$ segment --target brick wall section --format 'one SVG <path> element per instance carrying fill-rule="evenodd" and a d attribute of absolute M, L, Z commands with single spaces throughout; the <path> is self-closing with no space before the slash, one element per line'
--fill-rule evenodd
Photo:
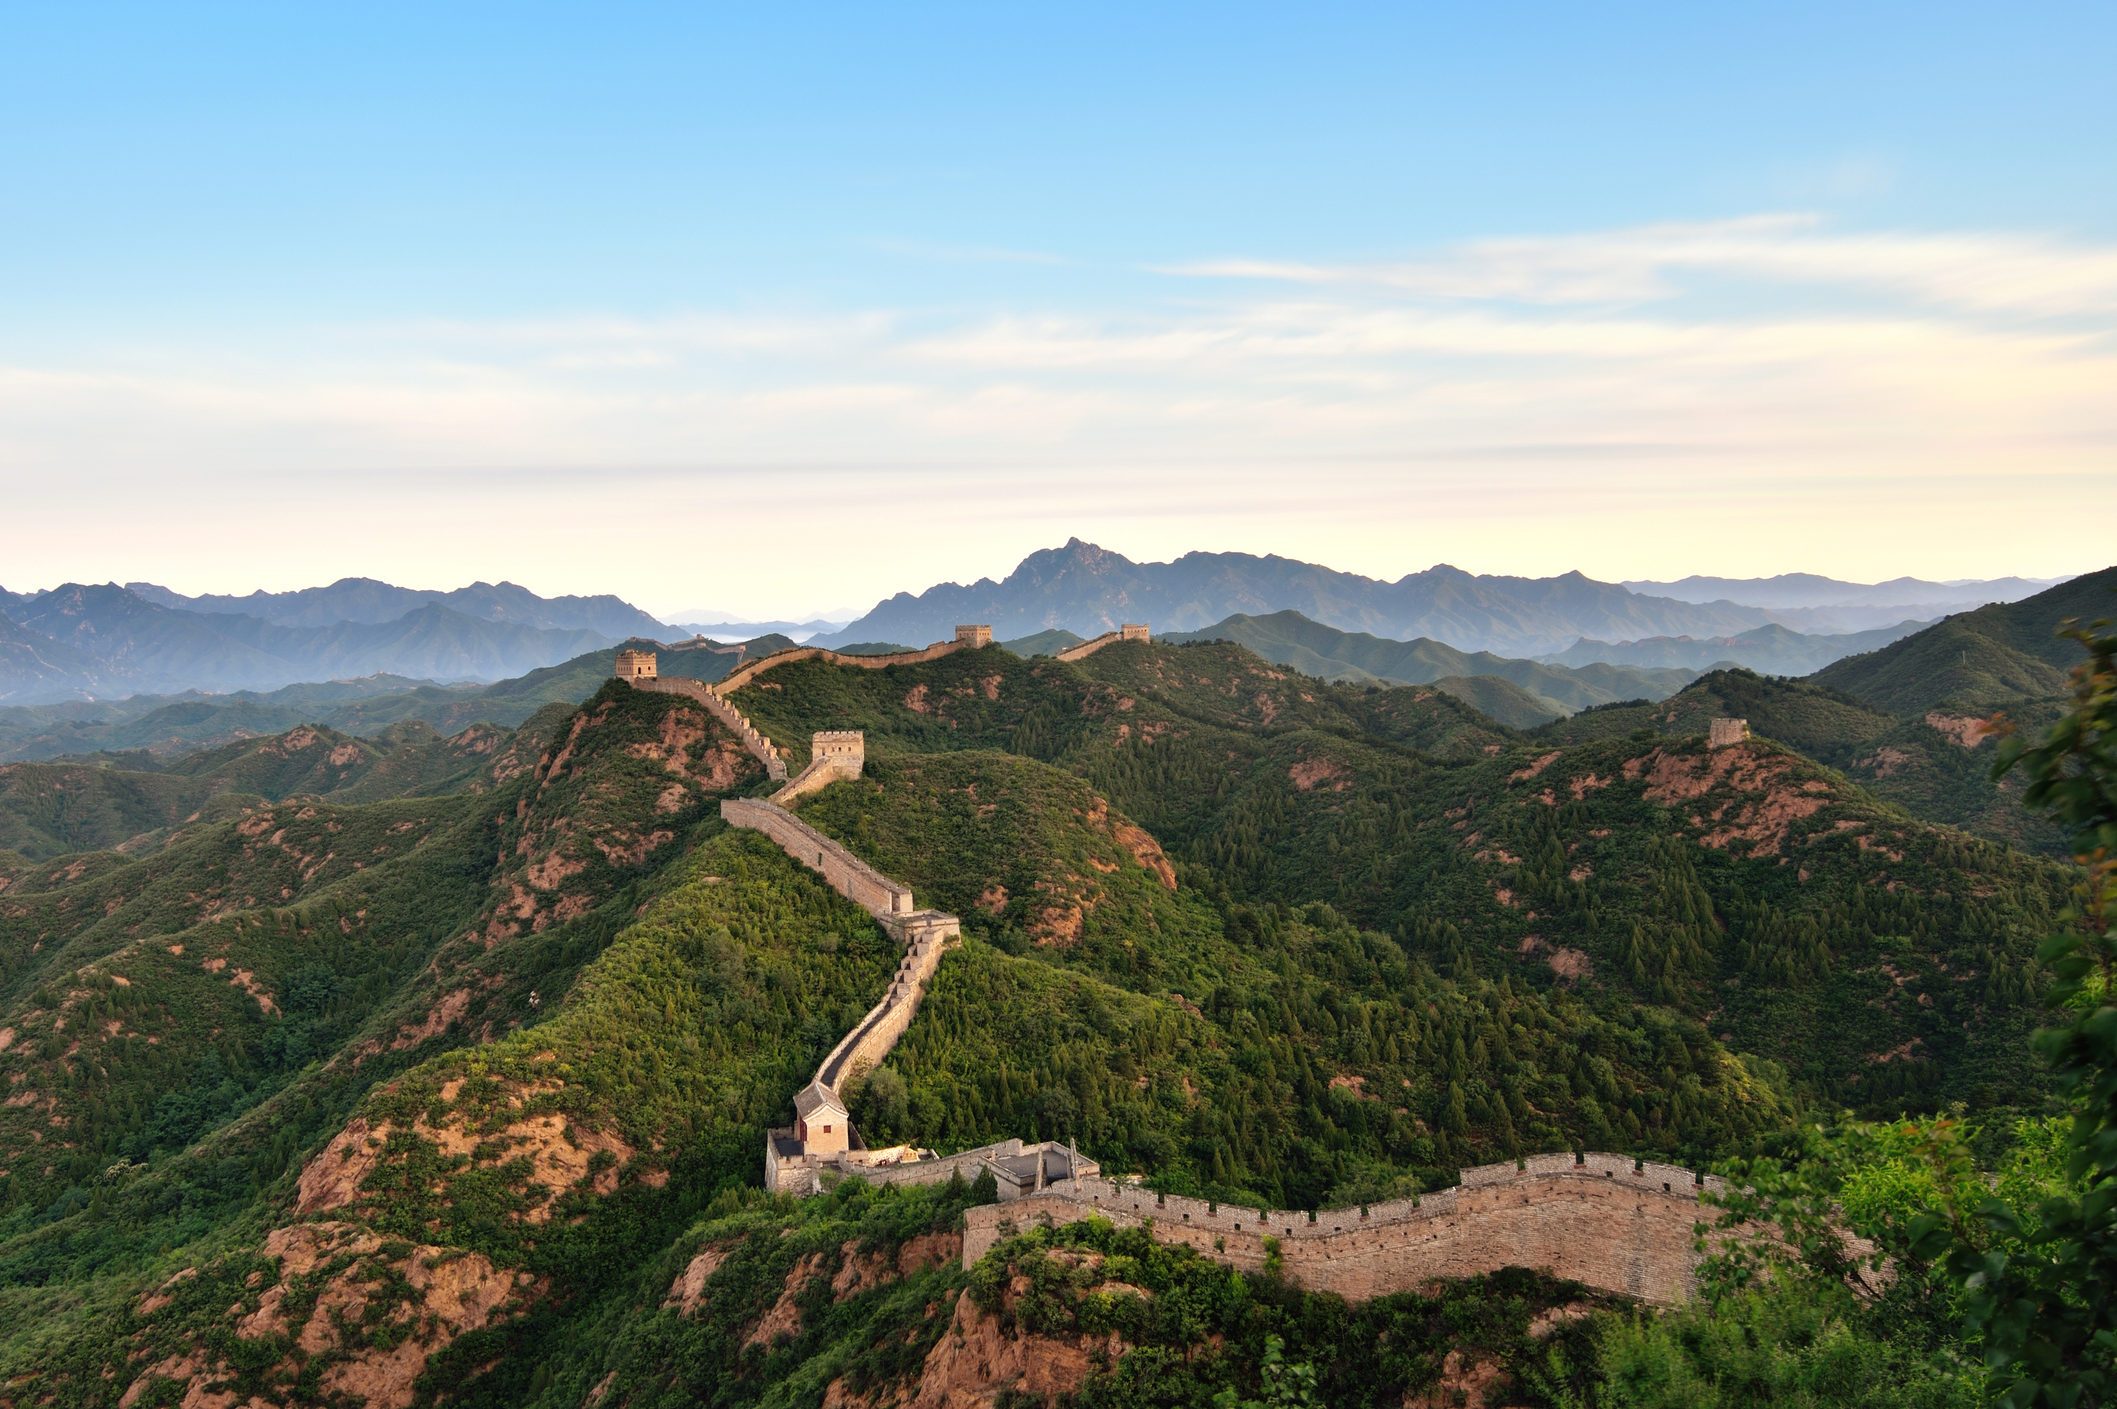
<path fill-rule="evenodd" d="M 770 801 L 776 805 L 784 807 L 838 780 L 859 777 L 858 771 L 849 771 L 840 759 L 826 757 L 816 757 L 783 787 L 772 795 Z"/>
<path fill-rule="evenodd" d="M 699 680 L 682 677 L 631 677 L 628 682 L 635 688 L 656 693 L 680 695 L 699 704 L 742 742 L 745 748 L 763 763 L 768 777 L 773 781 L 785 782 L 788 775 L 785 761 L 772 746 L 769 738 L 763 735 L 732 705 Z"/>
<path fill-rule="evenodd" d="M 1056 659 L 1065 662 L 1079 661 L 1109 645 L 1125 640 L 1146 641 L 1150 639 L 1150 631 L 1146 624 L 1125 623 L 1119 628 L 1057 652 Z"/>
<path fill-rule="evenodd" d="M 720 816 L 732 826 L 763 832 L 798 862 L 820 873 L 831 887 L 878 918 L 909 915 L 916 908 L 910 888 L 888 878 L 854 856 L 845 847 L 771 802 L 753 799 L 723 799 Z"/>
<path fill-rule="evenodd" d="M 880 1063 L 908 1028 L 945 947 L 960 933 L 956 917 L 926 910 L 909 918 L 925 922 L 904 926 L 910 939 L 887 993 L 835 1047 L 819 1068 L 815 1079 L 833 1090 Z"/>
<path fill-rule="evenodd" d="M 1712 719 L 1709 724 L 1708 745 L 1710 749 L 1717 749 L 1745 742 L 1749 737 L 1749 728 L 1747 719 L 1721 717 Z"/>
<path fill-rule="evenodd" d="M 1522 1266 L 1650 1302 L 1674 1305 L 1695 1290 L 1695 1224 L 1712 1220 L 1698 1196 L 1719 1181 L 1700 1183 L 1691 1172 L 1610 1155 L 1563 1155 L 1464 1171 L 1461 1185 L 1412 1201 L 1316 1213 L 1246 1209 L 1144 1191 L 1098 1178 L 1063 1182 L 1036 1196 L 967 1210 L 963 1265 L 974 1264 L 1014 1227 L 1075 1221 L 1094 1212 L 1126 1226 L 1150 1225 L 1156 1241 L 1184 1245 L 1232 1266 L 1256 1273 L 1266 1265 L 1265 1236 L 1275 1237 L 1287 1275 L 1309 1290 L 1333 1292 L 1355 1301 L 1421 1288 L 1430 1282 Z"/>
<path fill-rule="evenodd" d="M 966 649 L 974 648 L 968 640 L 952 640 L 933 644 L 919 650 L 876 655 L 848 654 L 820 647 L 795 647 L 748 662 L 718 682 L 716 688 L 724 694 L 731 692 L 778 665 L 812 659 L 821 659 L 834 664 L 874 670 L 896 665 L 914 664 L 932 660 Z"/>

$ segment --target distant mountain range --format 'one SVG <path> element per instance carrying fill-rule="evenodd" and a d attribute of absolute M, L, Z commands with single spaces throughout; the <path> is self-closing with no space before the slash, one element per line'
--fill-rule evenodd
<path fill-rule="evenodd" d="M 1164 635 L 1220 629 L 1238 617 L 1263 652 L 1318 652 L 1316 629 L 1366 638 L 1326 643 L 1310 662 L 1323 674 L 1431 683 L 1449 680 L 1508 681 L 1450 687 L 1510 723 L 1637 693 L 1667 694 L 1668 679 L 1622 672 L 1698 672 L 1731 663 L 1772 674 L 1807 674 L 1845 656 L 1885 646 L 1936 617 L 2029 594 L 2042 585 L 2024 578 L 1946 584 L 1912 579 L 1862 585 L 1802 574 L 1760 579 L 1694 577 L 1668 583 L 1594 581 L 1577 572 L 1546 578 L 1477 575 L 1442 565 L 1387 581 L 1275 556 L 1205 552 L 1144 564 L 1077 539 L 1027 556 L 1007 577 L 896 594 L 850 622 L 690 620 L 673 627 L 614 595 L 544 597 L 507 581 L 428 591 L 360 577 L 295 591 L 189 596 L 152 583 L 68 584 L 35 594 L 0 591 L 0 703 L 21 704 L 196 692 L 267 691 L 298 683 L 391 674 L 431 682 L 490 682 L 522 675 L 633 639 L 808 639 L 835 647 L 944 640 L 959 622 L 988 622 L 998 638 L 1041 650 L 1136 620 Z"/>
<path fill-rule="evenodd" d="M 1164 641 L 1227 640 L 1243 645 L 1265 659 L 1323 679 L 1437 686 L 1500 723 L 1521 728 L 1533 727 L 1587 707 L 1627 700 L 1666 698 L 1696 679 L 1697 670 L 1590 664 L 1574 667 L 1462 651 L 1430 639 L 1399 641 L 1322 626 L 1294 611 L 1260 616 L 1237 615 L 1197 632 L 1163 634 Z"/>
<path fill-rule="evenodd" d="M 1927 620 L 1992 603 L 2021 600 L 2062 582 L 2064 578 L 2032 579 L 2018 577 L 1942 582 L 1902 577 L 1875 584 L 1854 583 L 1806 573 L 1789 573 L 1766 578 L 1743 579 L 1695 575 L 1674 581 L 1631 580 L 1621 584 L 1635 592 L 1695 603 L 1728 602 L 1767 610 L 1780 625 L 1824 632 L 1853 632 L 1889 626 L 1909 620 Z"/>
<path fill-rule="evenodd" d="M 167 606 L 125 586 L 68 584 L 36 595 L 0 594 L 0 702 L 21 703 L 187 690 L 271 689 L 285 684 L 386 673 L 435 680 L 492 680 L 513 676 L 593 650 L 631 634 L 584 627 L 544 626 L 505 617 L 478 617 L 431 600 L 384 621 L 344 620 L 306 626 L 215 608 L 200 610 Z M 311 608 L 281 602 L 278 609 L 300 615 Z M 348 609 L 376 600 L 364 593 Z"/>
<path fill-rule="evenodd" d="M 1896 715 L 1944 707 L 1982 711 L 2025 698 L 2057 696 L 2066 689 L 2069 670 L 2084 657 L 2077 643 L 2055 634 L 2058 622 L 2117 618 L 2117 566 L 2076 578 L 2020 601 L 1988 605 L 1950 617 L 1922 631 L 1871 652 L 1841 659 L 1815 673 L 1814 681 Z"/>
<path fill-rule="evenodd" d="M 1700 639 L 1688 637 L 1652 637 L 1636 641 L 1616 642 L 1582 639 L 1564 651 L 1540 658 L 1548 664 L 1578 666 L 1594 662 L 1640 667 L 1683 668 L 1698 672 L 1729 664 L 1773 675 L 1805 675 L 1847 655 L 1873 650 L 1920 630 L 1927 622 L 1907 620 L 1888 627 L 1846 634 L 1805 634 L 1774 623 L 1732 636 Z"/>
<path fill-rule="evenodd" d="M 186 596 L 151 583 L 125 583 L 126 590 L 155 605 L 193 612 L 247 616 L 281 626 L 318 627 L 345 623 L 379 625 L 395 622 L 423 607 L 437 606 L 464 617 L 546 630 L 584 631 L 615 640 L 634 635 L 655 636 L 667 630 L 663 622 L 613 595 L 542 597 L 513 583 L 477 583 L 447 591 L 404 588 L 369 578 L 344 578 L 327 586 L 275 593 L 259 591 L 242 596 L 220 595 Z"/>
<path fill-rule="evenodd" d="M 1810 576 L 1760 581 L 1690 578 L 1663 596 L 1573 573 L 1547 578 L 1478 575 L 1443 565 L 1387 582 L 1285 558 L 1237 553 L 1190 553 L 1167 563 L 1141 563 L 1075 538 L 1062 547 L 1033 553 L 1003 580 L 940 584 L 920 594 L 900 593 L 821 641 L 826 644 L 879 640 L 925 642 L 944 638 L 957 622 L 987 622 L 1000 639 L 1026 638 L 1057 629 L 1091 636 L 1127 620 L 1148 622 L 1160 633 L 1200 630 L 1237 615 L 1262 616 L 1290 609 L 1321 625 L 1402 641 L 1422 638 L 1468 652 L 1486 651 L 1521 660 L 1567 652 L 1581 642 L 1622 644 L 1657 639 L 1729 644 L 1749 651 L 1759 669 L 1808 668 L 1869 642 L 1809 645 L 1744 637 L 1774 624 L 1795 630 L 1834 613 L 1872 615 L 1882 610 L 1875 597 L 1917 598 L 1860 627 L 1904 630 L 1965 605 L 2026 595 L 2042 585 L 2011 578 L 1989 585 L 1901 583 L 1869 587 Z M 1695 662 L 1696 651 L 1673 651 L 1667 660 L 1617 661 L 1612 644 L 1597 659 L 1695 669 L 1743 656 L 1723 654 Z M 1707 596 L 1721 587 L 1737 596 Z"/>

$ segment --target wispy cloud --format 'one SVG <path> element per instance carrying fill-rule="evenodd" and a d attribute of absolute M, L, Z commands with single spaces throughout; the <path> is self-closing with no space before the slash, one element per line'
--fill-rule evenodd
<path fill-rule="evenodd" d="M 1836 233 L 1814 213 L 1772 213 L 1715 222 L 1657 224 L 1608 232 L 1474 241 L 1434 255 L 1394 262 L 1329 264 L 1226 257 L 1167 266 L 1164 271 L 1186 277 L 1364 287 L 1427 299 L 1612 304 L 1672 299 L 1684 292 L 1684 276 L 1704 274 L 1895 294 L 1938 306 L 2046 317 L 2117 312 L 2117 249 L 2017 233 L 1922 234 L 1902 232 Z"/>

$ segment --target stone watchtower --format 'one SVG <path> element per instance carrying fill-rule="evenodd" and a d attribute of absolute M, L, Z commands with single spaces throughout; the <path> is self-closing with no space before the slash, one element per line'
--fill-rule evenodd
<path fill-rule="evenodd" d="M 992 645 L 992 630 L 989 625 L 979 624 L 960 624 L 955 627 L 954 641 L 957 645 L 968 648 L 978 648 Z"/>
<path fill-rule="evenodd" d="M 614 672 L 615 678 L 629 680 L 657 678 L 657 655 L 653 652 L 627 648 L 617 652 Z"/>
<path fill-rule="evenodd" d="M 1148 624 L 1140 623 L 1123 623 L 1119 629 L 1119 640 L 1124 641 L 1150 641 L 1150 629 Z"/>
<path fill-rule="evenodd" d="M 812 734 L 811 762 L 826 762 L 844 777 L 856 779 L 861 776 L 864 766 L 864 734 L 858 730 L 826 730 Z"/>
<path fill-rule="evenodd" d="M 1722 717 L 1713 719 L 1709 724 L 1708 743 L 1710 749 L 1716 749 L 1748 741 L 1750 734 L 1747 719 Z"/>

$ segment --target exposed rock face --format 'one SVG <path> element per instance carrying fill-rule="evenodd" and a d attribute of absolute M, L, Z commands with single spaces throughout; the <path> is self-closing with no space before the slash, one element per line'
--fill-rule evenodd
<path fill-rule="evenodd" d="M 1009 1284 L 1000 1314 L 986 1311 L 967 1295 L 956 1298 L 952 1323 L 930 1353 L 906 1409 L 989 1409 L 1005 1391 L 1049 1402 L 1077 1391 L 1098 1362 L 1112 1364 L 1129 1348 L 1114 1332 L 1107 1337 L 1026 1335 L 1007 1313 L 1030 1285 L 1026 1277 L 1016 1276 Z"/>
<path fill-rule="evenodd" d="M 1940 711 L 1931 711 L 1924 718 L 1924 723 L 1960 747 L 1975 749 L 1986 739 L 2001 732 L 1995 719 L 1969 716 L 1952 716 Z"/>
<path fill-rule="evenodd" d="M 541 1290 L 530 1274 L 497 1268 L 482 1255 L 394 1242 L 338 1221 L 281 1227 L 267 1237 L 263 1252 L 278 1262 L 278 1276 L 233 1328 L 239 1342 L 291 1337 L 294 1346 L 273 1374 L 291 1385 L 313 1359 L 326 1361 L 317 1382 L 325 1394 L 377 1409 L 407 1409 L 430 1357 L 466 1333 L 483 1328 Z M 222 1385 L 230 1372 L 201 1351 L 162 1360 L 139 1376 L 120 1397 L 120 1409 L 129 1409 L 159 1385 L 171 1382 L 185 1386 L 181 1403 L 189 1409 L 231 1409 L 265 1401 L 241 1401 Z M 389 1328 L 392 1334 L 374 1335 L 377 1326 Z"/>
<path fill-rule="evenodd" d="M 706 1302 L 706 1286 L 711 1277 L 727 1256 L 727 1247 L 715 1244 L 701 1249 L 672 1284 L 663 1304 L 686 1316 L 692 1315 Z"/>
<path fill-rule="evenodd" d="M 1752 856 L 1780 855 L 1795 824 L 1823 809 L 1829 785 L 1814 780 L 1797 786 L 1789 778 L 1795 767 L 1792 759 L 1738 743 L 1702 756 L 1658 749 L 1625 765 L 1627 777 L 1645 777 L 1645 799 L 1667 806 L 1704 800 L 1723 791 L 1732 795 L 1694 820 L 1705 830 L 1699 841 L 1708 847 L 1723 848 L 1735 842 L 1747 842 Z"/>
<path fill-rule="evenodd" d="M 490 1168 L 526 1160 L 528 1168 L 514 1187 L 528 1199 L 522 1219 L 532 1224 L 548 1221 L 560 1196 L 581 1187 L 603 1195 L 614 1191 L 619 1173 L 634 1153 L 630 1146 L 610 1133 L 577 1125 L 555 1112 L 526 1114 L 494 1129 L 472 1128 L 464 1112 L 453 1111 L 437 1125 L 422 1115 L 407 1130 L 467 1167 Z M 360 1201 L 362 1184 L 385 1157 L 396 1126 L 356 1116 L 304 1169 L 298 1181 L 296 1213 L 304 1216 L 351 1207 Z M 508 1105 L 520 1109 L 537 1093 L 519 1091 L 509 1094 Z M 614 1156 L 600 1170 L 590 1172 L 598 1153 Z M 444 1086 L 443 1100 L 453 1099 L 455 1092 Z"/>

